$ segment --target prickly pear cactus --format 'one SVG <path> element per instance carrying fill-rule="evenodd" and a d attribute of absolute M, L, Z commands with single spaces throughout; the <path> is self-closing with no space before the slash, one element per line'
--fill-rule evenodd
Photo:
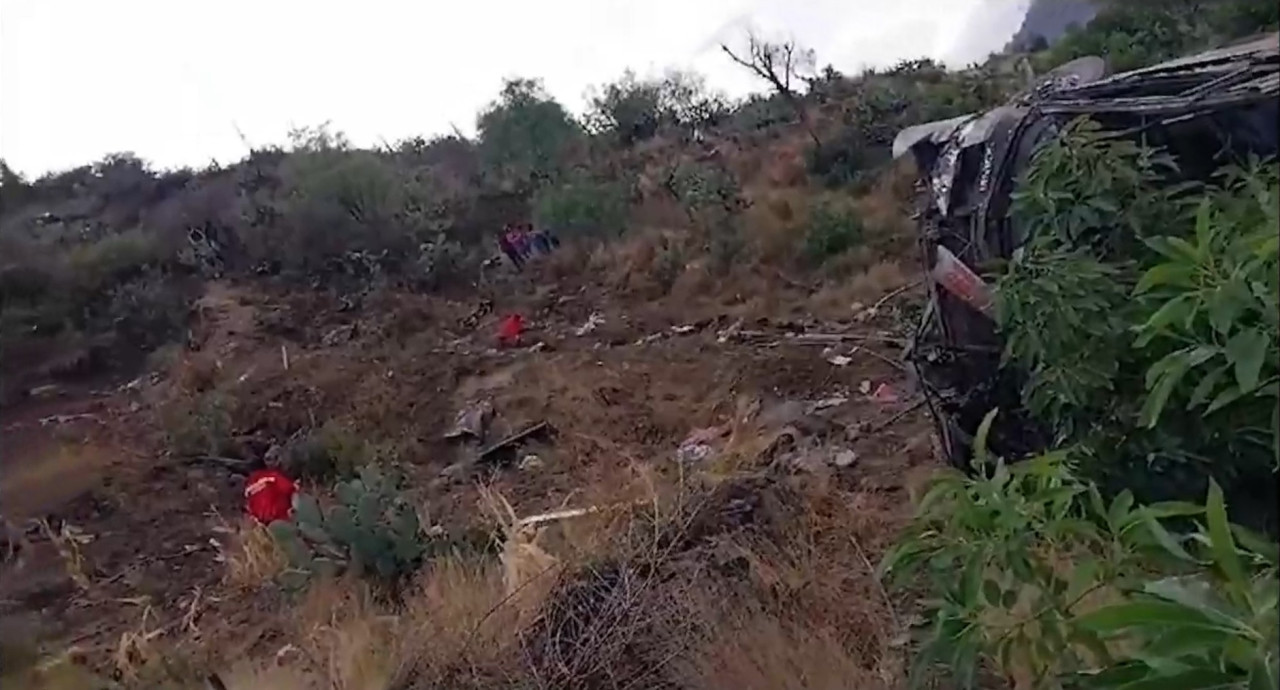
<path fill-rule="evenodd" d="M 335 575 L 344 571 L 392 580 L 415 570 L 427 549 L 427 539 L 423 532 L 415 509 L 398 493 L 399 479 L 371 467 L 361 468 L 358 478 L 336 484 L 334 492 L 338 502 L 325 511 L 314 497 L 299 493 L 293 499 L 293 520 L 273 522 L 268 529 L 288 557 L 289 567 L 280 582 L 289 589 L 303 588 L 313 575 Z"/>

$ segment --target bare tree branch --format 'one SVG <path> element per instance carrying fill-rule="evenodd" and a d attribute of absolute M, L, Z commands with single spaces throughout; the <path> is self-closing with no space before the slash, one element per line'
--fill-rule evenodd
<path fill-rule="evenodd" d="M 776 92 L 793 108 L 817 148 L 821 148 L 822 144 L 813 128 L 803 101 L 792 87 L 792 78 L 801 78 L 798 73 L 803 63 L 812 58 L 805 50 L 798 48 L 793 39 L 778 44 L 765 41 L 752 32 L 747 33 L 747 53 L 745 57 L 739 55 L 723 43 L 721 48 L 731 59 L 771 85 Z"/>

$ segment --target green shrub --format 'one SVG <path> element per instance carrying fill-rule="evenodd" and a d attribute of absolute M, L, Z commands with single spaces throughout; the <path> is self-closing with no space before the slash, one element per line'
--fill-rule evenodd
<path fill-rule="evenodd" d="M 505 82 L 498 97 L 477 118 L 478 148 L 486 177 L 498 188 L 521 192 L 527 192 L 560 176 L 568 149 L 581 137 L 581 130 L 563 106 L 547 94 L 540 81 L 528 79 L 513 79 Z"/>
<path fill-rule="evenodd" d="M 923 587 L 927 625 L 911 676 L 917 685 L 936 667 L 946 666 L 961 688 L 991 687 L 979 681 L 983 671 L 1030 681 L 1033 688 L 1276 688 L 1280 624 L 1276 604 L 1280 594 L 1275 543 L 1228 522 L 1221 489 L 1211 483 L 1205 507 L 1171 503 L 1141 505 L 1126 491 L 1106 502 L 1097 487 L 1076 477 L 1066 453 L 1054 453 L 1010 466 L 987 456 L 980 446 L 993 412 L 979 434 L 977 464 L 986 470 L 970 477 L 950 470 L 928 487 L 911 527 L 880 565 L 880 572 L 899 584 Z M 1172 529 L 1169 520 L 1197 520 L 1188 534 Z"/>
<path fill-rule="evenodd" d="M 627 71 L 619 81 L 605 85 L 597 94 L 592 96 L 586 121 L 592 132 L 612 136 L 621 146 L 629 146 L 652 137 L 665 127 L 679 127 L 690 130 L 715 124 L 726 114 L 727 105 L 719 94 L 708 91 L 703 80 L 697 75 L 670 71 L 661 79 L 638 80 L 632 71 Z"/>
<path fill-rule="evenodd" d="M 1214 184 L 1168 185 L 1171 163 L 1161 154 L 1125 141 L 1104 139 L 1097 128 L 1082 121 L 1069 126 L 1062 139 L 1037 156 L 1014 197 L 1013 222 L 1032 237 L 997 284 L 997 312 L 1006 343 L 1005 359 L 1030 375 L 1023 402 L 1055 431 L 1058 442 L 1082 445 L 1091 459 L 1082 469 L 1113 491 L 1130 487 L 1145 501 L 1201 493 L 1209 476 L 1229 489 L 1242 519 L 1256 525 L 1275 521 L 1276 501 L 1250 488 L 1271 481 L 1278 436 L 1277 317 L 1277 252 L 1274 229 L 1280 200 L 1280 169 L 1274 161 L 1223 170 Z"/>
<path fill-rule="evenodd" d="M 584 177 L 579 178 L 539 190 L 533 200 L 535 220 L 540 227 L 547 228 L 560 236 L 599 239 L 619 237 L 626 228 L 628 208 L 626 188 L 620 183 L 594 180 Z"/>
<path fill-rule="evenodd" d="M 706 225 L 717 224 L 723 216 L 737 213 L 743 206 L 740 186 L 731 172 L 718 165 L 703 163 L 681 163 L 671 170 L 667 183 L 668 190 L 684 208 L 694 222 Z"/>
<path fill-rule="evenodd" d="M 337 478 L 345 480 L 355 477 L 360 468 L 373 461 L 372 450 L 365 440 L 350 430 L 330 421 L 318 429 L 312 431 L 286 448 L 282 464 L 284 470 L 289 476 L 314 481 L 325 481 Z"/>
<path fill-rule="evenodd" d="M 358 576 L 376 577 L 388 582 L 397 581 L 417 568 L 428 547 L 416 510 L 399 492 L 399 479 L 371 467 L 362 467 L 357 478 L 335 485 L 337 503 L 324 510 L 312 495 L 295 494 L 293 522 L 277 521 L 269 526 L 270 532 L 283 549 L 289 561 L 289 567 L 281 576 L 281 584 L 290 589 L 300 589 L 315 575 L 335 576 L 346 571 Z"/>
<path fill-rule="evenodd" d="M 809 219 L 805 229 L 802 253 L 806 260 L 815 265 L 819 265 L 831 258 L 847 251 L 861 243 L 863 236 L 863 227 L 860 219 L 849 210 L 837 208 L 826 203 L 814 206 L 809 213 Z"/>
<path fill-rule="evenodd" d="M 1195 51 L 1207 49 L 1234 39 L 1276 29 L 1280 24 L 1280 7 L 1272 0 L 1224 0 L 1208 3 L 1191 0 L 1151 0 L 1144 2 L 1109 2 L 1087 26 L 1074 29 L 1048 50 L 1035 55 L 1036 71 L 1042 73 L 1072 59 L 1087 55 L 1105 56 L 1113 71 L 1128 71 L 1179 57 Z"/>
<path fill-rule="evenodd" d="M 174 455 L 182 457 L 213 456 L 224 456 L 238 452 L 233 437 L 233 415 L 236 410 L 236 402 L 234 398 L 220 391 L 211 390 L 174 404 L 165 405 L 161 409 L 161 420 L 165 435 L 166 445 Z"/>
<path fill-rule="evenodd" d="M 765 130 L 775 126 L 791 123 L 796 119 L 795 110 L 780 97 L 775 95 L 767 96 L 752 95 L 734 109 L 732 120 L 735 128 L 744 131 Z"/>

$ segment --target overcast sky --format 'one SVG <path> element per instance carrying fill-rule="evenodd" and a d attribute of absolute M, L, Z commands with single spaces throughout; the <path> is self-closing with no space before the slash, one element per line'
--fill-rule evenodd
<path fill-rule="evenodd" d="M 505 76 L 541 77 L 551 94 L 579 113 L 588 87 L 615 79 L 628 66 L 644 76 L 672 67 L 697 69 L 715 86 L 737 97 L 762 86 L 718 51 L 719 42 L 740 43 L 748 25 L 767 35 L 791 35 L 817 52 L 818 65 L 830 63 L 845 72 L 927 55 L 960 67 L 1000 48 L 1018 27 L 1029 0 L 365 0 L 352 2 L 321 0 L 0 0 L 0 157 L 27 176 L 68 168 L 116 151 L 132 151 L 161 167 L 233 162 L 247 152 L 235 128 L 253 145 L 283 142 L 290 127 L 330 121 L 360 145 L 447 132 L 454 126 L 472 135 L 476 111 L 495 96 Z"/>

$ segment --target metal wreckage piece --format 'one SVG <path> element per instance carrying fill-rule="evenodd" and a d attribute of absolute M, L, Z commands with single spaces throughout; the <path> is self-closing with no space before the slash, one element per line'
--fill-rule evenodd
<path fill-rule="evenodd" d="M 1086 115 L 1117 136 L 1140 136 L 1169 150 L 1188 178 L 1207 179 L 1224 159 L 1250 154 L 1276 156 L 1280 93 L 1280 34 L 1270 34 L 1247 42 L 1109 77 L 1103 59 L 1088 56 L 1059 67 L 1026 92 L 992 111 L 909 127 L 900 133 L 892 146 L 895 159 L 910 152 L 920 172 L 917 219 L 923 264 L 929 278 L 929 302 L 905 356 L 921 384 L 937 425 L 943 451 L 951 465 L 968 468 L 974 436 L 985 415 L 995 407 L 1001 410 L 986 439 L 991 452 L 1012 461 L 1045 450 L 1051 442 L 1045 429 L 1028 415 L 1021 403 L 1022 373 L 1000 366 L 1002 346 L 991 311 L 987 287 L 976 275 L 995 261 L 1007 259 L 1028 239 L 1008 216 L 1012 187 L 1037 150 L 1054 139 L 1068 121 Z"/>

